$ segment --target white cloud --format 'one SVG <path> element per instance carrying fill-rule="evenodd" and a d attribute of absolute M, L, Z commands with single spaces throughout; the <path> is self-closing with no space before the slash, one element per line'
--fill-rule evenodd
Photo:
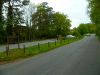
<path fill-rule="evenodd" d="M 37 4 L 43 2 L 48 2 L 49 4 L 49 6 L 53 7 L 54 11 L 57 11 L 67 14 L 72 21 L 72 27 L 76 27 L 81 23 L 85 23 L 90 22 L 90 21 L 87 15 L 87 6 L 88 4 L 86 0 L 32 0 L 30 1 Z"/>

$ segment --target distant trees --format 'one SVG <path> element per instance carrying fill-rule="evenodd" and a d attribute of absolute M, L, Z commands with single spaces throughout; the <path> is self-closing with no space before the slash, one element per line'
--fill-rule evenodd
<path fill-rule="evenodd" d="M 67 36 L 65 35 L 69 34 L 71 23 L 70 19 L 68 19 L 68 16 L 62 13 L 53 11 L 53 8 L 49 6 L 47 2 L 44 2 L 40 4 L 35 7 L 36 10 L 32 10 L 35 8 L 33 6 L 29 7 L 30 1 L 28 0 L 0 0 L 0 44 L 9 42 L 9 44 L 11 40 L 11 43 L 15 43 L 19 42 L 28 41 L 35 39 L 50 38 L 54 38 L 60 35 L 63 36 Z"/>
<path fill-rule="evenodd" d="M 53 34 L 54 32 L 55 34 L 56 35 L 60 35 L 64 36 L 68 35 L 70 31 L 71 23 L 70 19 L 68 19 L 68 16 L 58 12 L 55 12 L 53 15 L 53 21 L 52 26 L 52 30 L 54 30 Z"/>
<path fill-rule="evenodd" d="M 84 24 L 83 23 L 81 24 L 76 28 L 73 28 L 72 31 L 71 31 L 74 36 L 83 36 L 83 35 L 88 33 L 92 34 L 90 33 L 95 33 L 96 29 L 96 26 L 95 25 L 90 23 Z"/>
<path fill-rule="evenodd" d="M 75 28 L 72 29 L 70 33 L 74 36 L 78 37 L 82 36 L 78 30 L 79 29 L 75 27 Z"/>
<path fill-rule="evenodd" d="M 89 5 L 88 9 L 91 20 L 96 26 L 96 32 L 99 37 L 100 37 L 100 0 L 88 0 L 89 4 Z"/>
<path fill-rule="evenodd" d="M 87 33 L 88 33 L 88 28 L 87 24 L 81 24 L 78 26 L 78 30 L 81 35 L 83 35 Z"/>
<path fill-rule="evenodd" d="M 58 35 L 66 36 L 68 33 L 70 29 L 71 24 L 69 23 L 72 22 L 68 19 L 67 15 L 62 14 L 58 12 L 54 12 L 52 8 L 53 7 L 49 7 L 47 2 L 45 2 L 41 3 L 39 6 L 38 4 L 37 11 L 32 15 L 32 19 L 33 25 L 32 27 L 34 31 L 34 34 L 35 38 L 47 38 L 56 37 Z"/>

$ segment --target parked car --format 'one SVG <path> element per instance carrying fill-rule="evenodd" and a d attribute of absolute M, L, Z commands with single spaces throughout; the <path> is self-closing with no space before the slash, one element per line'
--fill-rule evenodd
<path fill-rule="evenodd" d="M 89 34 L 85 34 L 85 36 L 90 36 L 92 34 L 87 33 Z"/>
<path fill-rule="evenodd" d="M 71 35 L 67 35 L 66 38 L 74 38 L 76 36 Z"/>

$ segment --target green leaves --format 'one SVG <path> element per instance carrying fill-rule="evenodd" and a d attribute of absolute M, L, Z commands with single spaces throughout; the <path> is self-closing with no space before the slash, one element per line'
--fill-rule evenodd
<path fill-rule="evenodd" d="M 89 8 L 88 8 L 91 20 L 96 26 L 97 28 L 96 32 L 98 33 L 96 34 L 100 36 L 100 28 L 99 30 L 100 26 L 100 0 L 88 0 L 89 4 Z"/>
<path fill-rule="evenodd" d="M 48 37 L 49 26 L 50 26 L 50 23 L 52 18 L 51 18 L 51 14 L 53 13 L 52 8 L 47 5 L 48 3 L 44 2 L 37 6 L 37 11 L 36 11 L 37 12 L 32 15 L 33 28 L 34 32 L 36 35 L 35 36 L 42 37 L 43 36 L 44 37 L 44 36 L 47 36 Z M 35 33 L 36 32 L 36 33 Z M 38 34 L 38 35 L 37 35 Z"/>
<path fill-rule="evenodd" d="M 76 28 L 73 29 L 72 34 L 76 36 L 78 36 L 82 35 L 83 37 L 84 34 L 91 33 L 95 33 L 96 27 L 95 25 L 90 23 L 84 24 L 83 23 L 81 24 Z"/>
<path fill-rule="evenodd" d="M 23 8 L 25 8 L 23 7 L 29 4 L 29 0 L 0 0 L 0 23 L 3 23 L 1 21 L 3 17 L 2 18 L 2 14 L 4 14 L 5 14 L 4 19 L 3 21 L 6 23 L 2 24 L 1 24 L 0 29 L 1 27 L 0 33 L 0 37 L 2 40 L 1 36 L 3 36 L 2 33 L 2 32 L 6 33 L 5 40 L 8 36 L 9 37 L 17 38 L 13 40 L 16 42 L 18 38 L 19 37 L 20 37 L 19 40 L 22 41 L 27 40 L 25 41 L 32 39 L 30 40 L 37 39 L 50 38 L 54 38 L 58 36 L 58 35 L 67 36 L 65 35 L 69 34 L 70 30 L 70 26 L 71 26 L 70 22 L 71 22 L 69 18 L 68 20 L 68 16 L 58 12 L 53 11 L 53 8 L 49 6 L 47 2 L 44 2 L 38 5 L 36 9 L 38 9 L 35 11 L 36 10 L 34 9 L 35 13 L 34 11 L 34 14 L 32 10 L 28 12 L 28 13 L 23 13 L 25 12 Z M 3 9 L 2 11 L 2 6 L 4 2 L 4 11 Z M 33 14 L 32 17 L 28 17 L 32 14 Z M 22 25 L 27 24 L 24 26 Z M 29 12 L 31 12 L 31 14 L 29 13 Z M 30 21 L 30 26 L 29 24 Z M 3 11 L 3 13 L 1 12 Z M 6 10 L 6 14 L 5 12 Z"/>
<path fill-rule="evenodd" d="M 57 12 L 53 14 L 53 23 L 56 33 L 56 35 L 59 35 L 66 36 L 69 32 L 71 24 L 69 23 L 71 22 L 66 15 L 62 14 L 58 12 Z"/>
<path fill-rule="evenodd" d="M 68 19 L 67 15 L 61 14 L 63 13 L 55 12 L 53 11 L 52 7 L 49 7 L 47 2 L 45 2 L 41 3 L 41 4 L 37 6 L 37 9 L 36 14 L 35 12 L 32 16 L 33 28 L 34 32 L 37 32 L 33 34 L 35 35 L 33 36 L 36 36 L 36 38 L 44 38 L 42 37 L 46 38 L 55 37 L 58 35 L 66 36 L 69 32 L 71 24 L 69 23 L 72 22 Z"/>

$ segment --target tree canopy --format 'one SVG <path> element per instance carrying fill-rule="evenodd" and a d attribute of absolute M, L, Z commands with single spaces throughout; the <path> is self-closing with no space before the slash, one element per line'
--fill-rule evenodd
<path fill-rule="evenodd" d="M 85 34 L 89 34 L 87 33 L 91 34 L 95 33 L 96 29 L 96 26 L 93 24 L 89 23 L 85 24 L 84 23 L 80 24 L 77 28 L 73 28 L 71 32 L 74 36 L 83 36 Z"/>
<path fill-rule="evenodd" d="M 58 35 L 66 36 L 68 33 L 70 29 L 71 24 L 69 23 L 72 22 L 68 19 L 67 15 L 61 14 L 63 13 L 55 12 L 53 11 L 52 7 L 49 7 L 47 2 L 42 2 L 44 3 L 39 4 L 37 8 L 37 11 L 32 15 L 33 29 L 35 33 L 34 33 L 37 38 L 40 37 L 38 38 L 44 37 L 48 37 L 46 38 L 51 37 L 56 37 Z"/>
<path fill-rule="evenodd" d="M 100 0 L 88 0 L 89 4 L 89 5 L 88 9 L 91 20 L 96 26 L 96 32 L 99 37 L 100 37 Z"/>
<path fill-rule="evenodd" d="M 10 40 L 12 41 L 13 39 L 13 43 L 33 40 L 34 39 L 50 38 L 54 38 L 60 35 L 63 36 L 65 36 L 69 34 L 71 25 L 71 21 L 68 17 L 68 16 L 64 14 L 59 12 L 55 12 L 52 7 L 49 6 L 47 2 L 43 2 L 34 7 L 29 8 L 28 10 L 24 9 L 29 7 L 26 6 L 30 6 L 29 3 L 30 5 L 30 0 L 0 0 L 0 45 L 1 43 L 5 43 L 9 42 L 6 40 Z M 28 13 L 25 12 L 27 11 Z M 32 9 L 30 8 L 34 8 Z M 34 9 L 34 11 L 32 10 Z"/>

